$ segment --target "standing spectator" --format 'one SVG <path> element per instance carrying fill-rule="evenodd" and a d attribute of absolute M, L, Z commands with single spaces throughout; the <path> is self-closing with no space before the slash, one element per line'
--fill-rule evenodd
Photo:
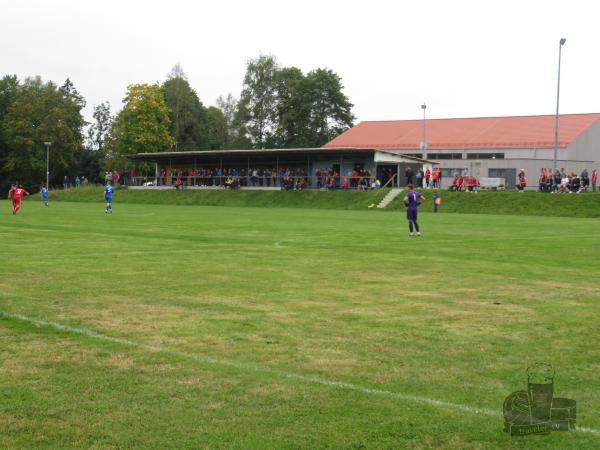
<path fill-rule="evenodd" d="M 114 186 L 118 188 L 120 176 L 118 172 L 116 171 L 115 171 L 112 178 L 114 182 Z"/>
<path fill-rule="evenodd" d="M 596 190 L 596 186 L 598 179 L 598 173 L 596 169 L 594 169 L 592 170 L 591 179 L 592 189 L 594 193 Z"/>
<path fill-rule="evenodd" d="M 112 170 L 110 170 L 106 172 L 105 176 L 105 180 L 106 184 L 112 184 Z"/>
<path fill-rule="evenodd" d="M 75 181 L 75 186 L 78 188 L 80 186 L 81 182 L 80 178 L 77 175 L 74 181 Z"/>
<path fill-rule="evenodd" d="M 428 167 L 425 172 L 425 187 L 428 188 L 430 187 L 431 171 Z"/>
<path fill-rule="evenodd" d="M 416 177 L 416 185 L 418 188 L 422 188 L 423 186 L 423 182 L 424 174 L 422 168 L 420 168 L 417 173 L 415 179 Z"/>
<path fill-rule="evenodd" d="M 414 174 L 412 169 L 409 165 L 405 170 L 405 174 L 407 181 L 407 185 L 412 184 L 413 180 L 413 176 Z"/>
<path fill-rule="evenodd" d="M 440 188 L 439 183 L 439 174 L 440 176 L 439 168 L 435 168 L 432 175 L 433 183 L 433 187 L 436 188 Z"/>
<path fill-rule="evenodd" d="M 66 174 L 63 179 L 63 188 L 66 189 L 69 187 L 69 178 Z"/>

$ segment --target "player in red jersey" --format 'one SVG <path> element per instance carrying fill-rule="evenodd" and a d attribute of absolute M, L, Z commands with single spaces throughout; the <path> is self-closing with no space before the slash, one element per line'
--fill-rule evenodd
<path fill-rule="evenodd" d="M 21 204 L 21 200 L 24 195 L 29 195 L 29 193 L 21 186 L 23 185 L 17 185 L 19 186 L 15 188 L 12 193 L 13 205 L 13 215 L 17 213 L 19 211 Z"/>

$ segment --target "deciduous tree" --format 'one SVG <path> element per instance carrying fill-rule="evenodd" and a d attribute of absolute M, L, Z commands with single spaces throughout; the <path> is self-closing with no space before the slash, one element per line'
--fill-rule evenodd
<path fill-rule="evenodd" d="M 153 85 L 145 84 L 136 84 L 128 86 L 126 97 L 123 99 L 124 106 L 114 120 L 111 132 L 110 145 L 107 146 L 107 164 L 116 168 L 131 166 L 125 156 L 143 152 L 157 152 L 166 150 L 174 145 L 174 140 L 169 131 L 170 120 L 163 89 L 157 84 Z"/>
<path fill-rule="evenodd" d="M 110 102 L 105 102 L 94 106 L 93 111 L 93 121 L 88 129 L 87 138 L 87 142 L 88 148 L 102 152 L 113 122 L 114 118 L 110 110 Z"/>
<path fill-rule="evenodd" d="M 180 65 L 178 63 L 172 70 L 167 79 L 162 86 L 165 93 L 166 103 L 169 109 L 169 117 L 170 119 L 169 130 L 174 139 L 175 150 L 197 150 L 209 147 L 208 138 L 208 119 L 206 110 L 195 91 L 191 87 Z"/>
<path fill-rule="evenodd" d="M 216 107 L 212 106 L 207 109 L 208 121 L 208 125 L 209 149 L 225 149 L 228 141 L 228 132 L 227 121 L 222 111 Z"/>
<path fill-rule="evenodd" d="M 25 184 L 32 185 L 38 184 L 45 180 L 46 154 L 43 142 L 51 140 L 51 182 L 57 183 L 65 175 L 71 175 L 76 168 L 83 146 L 83 129 L 85 122 L 81 113 L 85 102 L 69 80 L 60 89 L 52 82 L 44 83 L 40 77 L 26 79 L 17 91 L 17 95 L 10 106 L 2 124 L 2 133 L 8 150 L 2 162 L 2 172 Z"/>
<path fill-rule="evenodd" d="M 254 148 L 266 148 L 272 144 L 277 124 L 277 114 L 276 110 L 277 104 L 276 73 L 279 68 L 274 57 L 263 55 L 248 62 L 241 95 L 238 107 L 236 120 L 241 126 L 241 132 L 245 133 Z"/>

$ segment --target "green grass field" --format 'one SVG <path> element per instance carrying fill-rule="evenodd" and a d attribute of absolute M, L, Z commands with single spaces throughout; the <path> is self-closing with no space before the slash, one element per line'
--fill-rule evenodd
<path fill-rule="evenodd" d="M 600 292 L 599 277 L 600 219 L 471 214 L 421 214 L 422 238 L 408 238 L 403 211 L 345 211 L 341 210 L 121 204 L 117 191 L 113 215 L 104 215 L 102 203 L 53 202 L 48 208 L 29 198 L 18 215 L 12 216 L 8 202 L 0 201 L 0 448 L 105 449 L 245 448 L 588 449 L 600 449 Z M 576 399 L 578 430 L 539 436 L 512 437 L 503 432 L 502 403 L 511 391 L 526 389 L 528 364 L 549 361 L 556 369 L 555 395 Z"/>

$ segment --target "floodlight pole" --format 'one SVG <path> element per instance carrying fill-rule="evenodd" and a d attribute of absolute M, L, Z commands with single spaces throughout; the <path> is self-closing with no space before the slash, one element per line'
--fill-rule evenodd
<path fill-rule="evenodd" d="M 43 143 L 46 147 L 47 152 L 46 153 L 46 189 L 50 190 L 49 189 L 49 149 L 53 142 L 47 141 Z"/>
<path fill-rule="evenodd" d="M 556 111 L 555 122 L 555 137 L 554 142 L 553 165 L 553 169 L 555 173 L 557 169 L 557 161 L 558 139 L 559 115 L 560 84 L 561 62 L 561 54 L 562 46 L 566 43 L 566 38 L 561 38 L 559 42 L 559 49 L 558 70 L 557 93 Z"/>
<path fill-rule="evenodd" d="M 426 110 L 427 106 L 424 102 L 421 106 L 421 107 L 423 111 L 423 136 L 422 140 L 421 149 L 423 151 L 425 151 L 427 147 L 426 132 Z"/>

